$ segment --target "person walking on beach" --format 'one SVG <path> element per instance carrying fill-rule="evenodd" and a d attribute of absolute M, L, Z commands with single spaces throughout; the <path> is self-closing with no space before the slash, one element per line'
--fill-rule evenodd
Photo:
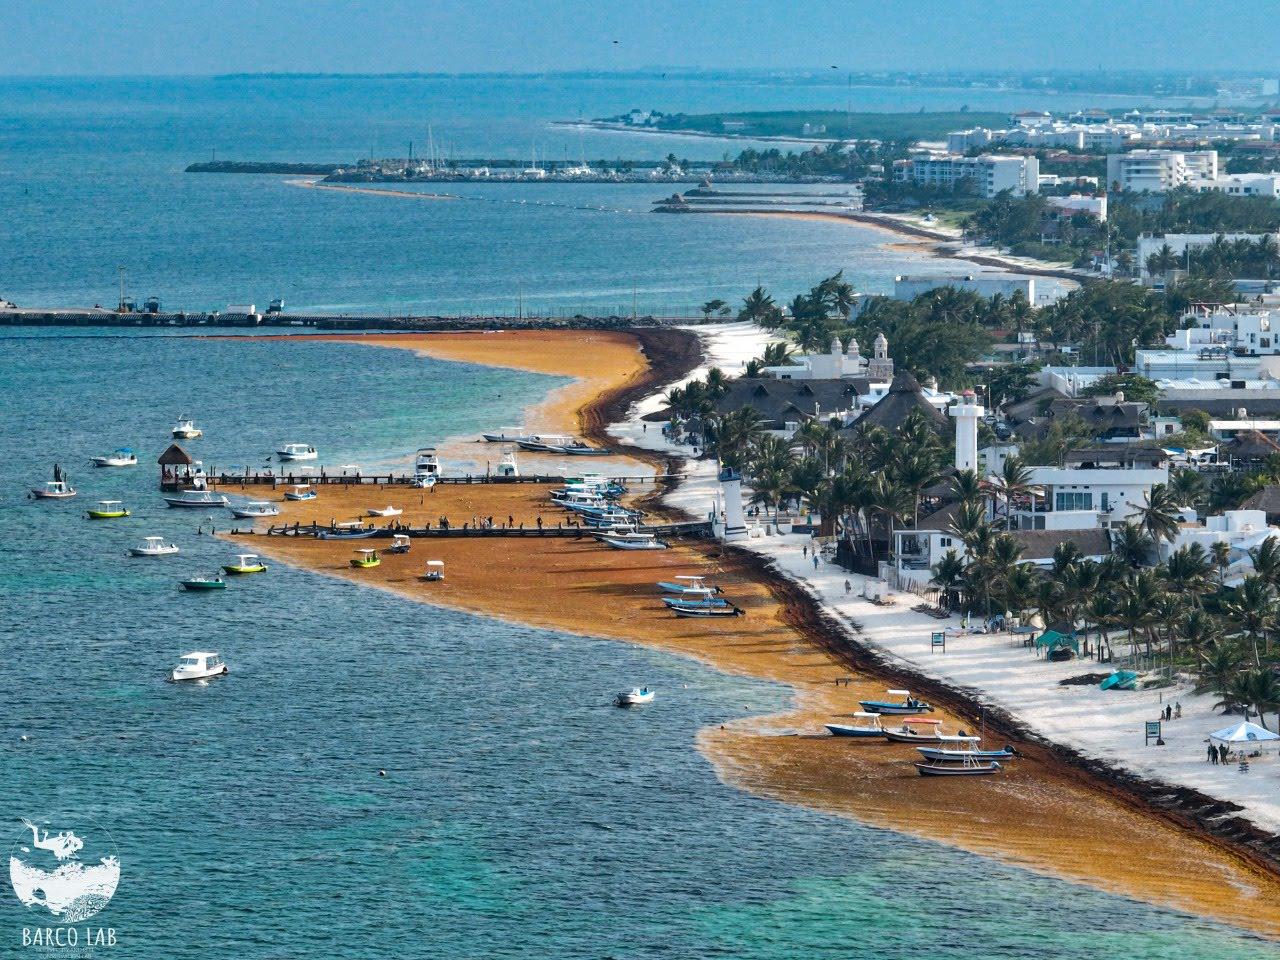
<path fill-rule="evenodd" d="M 1207 760 L 1213 765 L 1218 765 L 1218 757 L 1216 749 L 1214 745 L 1210 744 L 1207 749 Z"/>
<path fill-rule="evenodd" d="M 536 519 L 537 528 L 541 531 L 543 528 L 543 519 L 539 514 Z"/>
<path fill-rule="evenodd" d="M 806 544 L 802 546 L 802 555 L 807 558 L 808 556 L 808 545 Z"/>
<path fill-rule="evenodd" d="M 1172 719 L 1172 705 L 1166 705 L 1164 712 L 1164 719 L 1166 722 Z"/>
<path fill-rule="evenodd" d="M 815 550 L 815 552 L 812 558 L 813 566 L 815 571 L 819 568 L 819 559 Z"/>
<path fill-rule="evenodd" d="M 1174 711 L 1173 715 L 1174 719 L 1181 719 L 1182 714 L 1182 710 L 1180 702 L 1176 702 L 1174 706 Z"/>
<path fill-rule="evenodd" d="M 851 591 L 851 583 L 847 578 L 844 582 L 844 590 L 846 596 L 850 595 Z"/>

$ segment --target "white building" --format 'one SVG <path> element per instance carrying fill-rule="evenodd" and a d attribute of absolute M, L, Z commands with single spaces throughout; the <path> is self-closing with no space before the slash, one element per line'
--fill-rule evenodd
<path fill-rule="evenodd" d="M 909 301 L 923 293 L 942 287 L 951 287 L 975 292 L 986 299 L 998 294 L 1008 299 L 1016 292 L 1020 292 L 1032 306 L 1041 307 L 1051 305 L 1066 296 L 1076 285 L 1054 278 L 1021 276 L 1012 274 L 955 274 L 928 276 L 895 275 L 893 299 Z"/>
<path fill-rule="evenodd" d="M 1260 196 L 1274 199 L 1280 197 L 1280 174 L 1272 173 L 1242 173 L 1240 174 L 1222 174 L 1215 178 L 1193 181 L 1191 186 L 1198 191 L 1215 191 L 1237 196 Z"/>
<path fill-rule="evenodd" d="M 1175 550 L 1197 544 L 1207 553 L 1211 552 L 1215 543 L 1227 543 L 1229 566 L 1225 570 L 1225 577 L 1229 585 L 1235 585 L 1254 570 L 1249 551 L 1259 546 L 1267 539 L 1280 538 L 1280 528 L 1269 526 L 1264 510 L 1231 510 L 1217 516 L 1207 516 L 1202 523 L 1197 521 L 1193 509 L 1188 511 L 1174 539 L 1161 545 L 1161 558 L 1166 558 Z"/>
<path fill-rule="evenodd" d="M 888 354 L 888 343 L 883 334 L 879 334 L 873 344 L 873 354 L 869 359 L 860 355 L 860 345 L 856 339 L 851 339 L 847 350 L 842 352 L 838 338 L 833 338 L 827 354 L 804 354 L 795 358 L 790 365 L 763 368 L 762 373 L 780 380 L 829 380 L 867 377 L 874 381 L 873 388 L 882 384 L 886 392 L 894 373 L 894 362 Z"/>
<path fill-rule="evenodd" d="M 1039 163 L 1035 157 L 986 154 L 974 158 L 955 154 L 929 154 L 894 162 L 894 180 L 944 189 L 955 189 L 958 185 L 969 183 L 980 197 L 991 198 L 1006 190 L 1019 197 L 1038 192 Z"/>
<path fill-rule="evenodd" d="M 1145 507 L 1152 485 L 1168 483 L 1169 473 L 1167 465 L 1145 468 L 1068 466 L 1064 467 L 1030 467 L 1031 483 L 1043 491 L 1033 509 L 1014 511 L 1014 517 L 1019 529 L 1078 530 L 1116 526 L 1136 519 L 1141 508 Z"/>
<path fill-rule="evenodd" d="M 1196 180 L 1215 180 L 1218 175 L 1218 159 L 1216 150 L 1188 151 L 1147 149 L 1107 155 L 1107 186 L 1123 191 L 1158 193 L 1187 185 Z"/>

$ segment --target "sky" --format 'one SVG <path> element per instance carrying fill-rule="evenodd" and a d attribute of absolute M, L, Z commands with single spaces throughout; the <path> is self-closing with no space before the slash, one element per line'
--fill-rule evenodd
<path fill-rule="evenodd" d="M 238 72 L 532 72 L 562 70 L 631 70 L 655 67 L 786 69 L 836 66 L 848 70 L 972 69 L 985 70 L 1173 69 L 1178 71 L 1249 70 L 1268 76 L 1280 76 L 1280 1 L 1264 0 L 1230 3 L 1180 0 L 790 0 L 420 0 L 9 0 L 0 4 L 0 75 L 212 74 Z"/>

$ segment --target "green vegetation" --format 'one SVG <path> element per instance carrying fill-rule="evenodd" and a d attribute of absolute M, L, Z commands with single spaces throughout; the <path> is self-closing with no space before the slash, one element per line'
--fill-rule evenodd
<path fill-rule="evenodd" d="M 1189 269 L 1192 274 L 1229 278 L 1273 279 L 1280 274 L 1280 246 L 1273 235 L 1265 234 L 1254 240 L 1247 239 L 1229 240 L 1219 233 L 1207 246 L 1188 250 L 1182 255 L 1177 255 L 1167 243 L 1149 257 L 1145 265 L 1149 273 L 1158 274 L 1179 269 Z"/>
<path fill-rule="evenodd" d="M 1112 396 L 1119 392 L 1123 394 L 1127 401 L 1132 401 L 1153 404 L 1158 398 L 1161 392 L 1159 386 L 1152 380 L 1142 375 L 1129 373 L 1131 374 L 1112 374 L 1102 377 L 1078 392 L 1082 396 L 1096 396 L 1105 397 Z"/>
<path fill-rule="evenodd" d="M 850 180 L 866 176 L 873 165 L 885 166 L 907 155 L 907 143 L 903 141 L 888 141 L 880 143 L 859 143 L 822 145 L 800 152 L 790 151 L 784 152 L 776 148 L 758 150 L 753 148 L 741 151 L 735 158 L 723 161 L 737 170 L 750 173 L 780 174 L 790 177 L 837 177 Z"/>
<path fill-rule="evenodd" d="M 944 139 L 950 131 L 975 126 L 997 127 L 1007 123 L 1007 113 L 958 111 L 905 113 L 849 112 L 834 110 L 784 110 L 772 111 L 695 114 L 664 114 L 656 120 L 655 128 L 750 136 L 789 137 L 828 137 L 834 139 L 864 139 L 909 141 Z"/>

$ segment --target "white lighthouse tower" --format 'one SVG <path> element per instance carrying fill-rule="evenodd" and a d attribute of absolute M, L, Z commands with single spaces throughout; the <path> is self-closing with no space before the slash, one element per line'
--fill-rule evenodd
<path fill-rule="evenodd" d="M 985 412 L 972 390 L 965 390 L 960 401 L 950 407 L 950 414 L 956 421 L 955 468 L 960 471 L 978 471 L 978 422 Z"/>
<path fill-rule="evenodd" d="M 721 486 L 723 509 L 723 531 L 720 535 L 725 542 L 744 541 L 748 536 L 743 508 L 740 471 L 727 467 L 720 471 L 718 478 Z"/>

